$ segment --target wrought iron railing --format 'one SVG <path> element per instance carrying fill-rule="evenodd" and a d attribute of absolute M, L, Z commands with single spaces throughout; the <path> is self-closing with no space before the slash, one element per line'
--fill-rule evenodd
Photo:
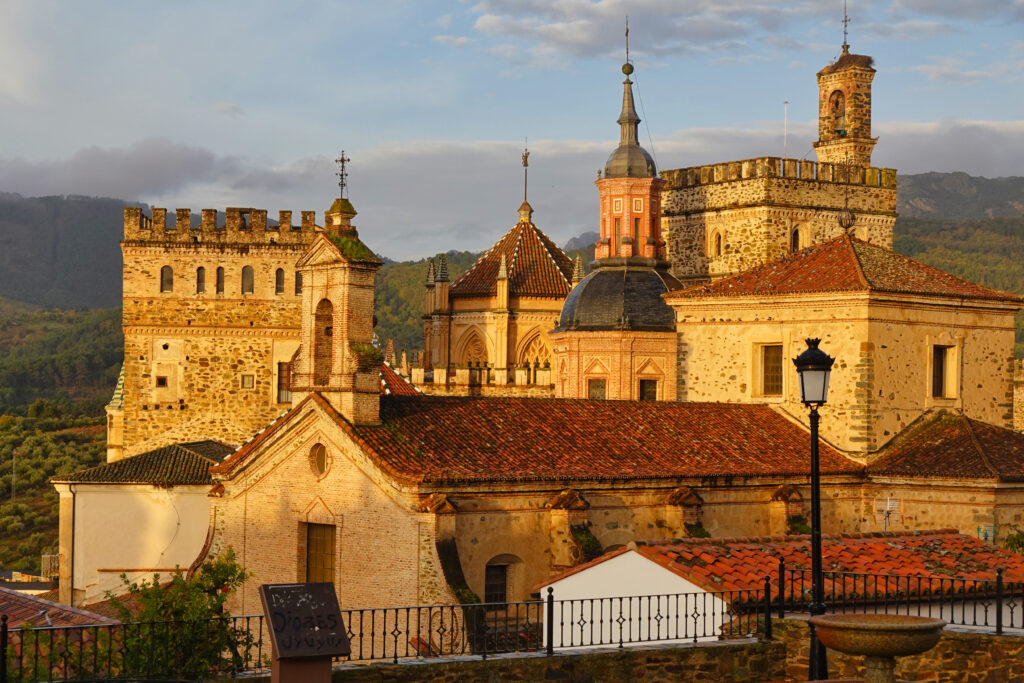
<path fill-rule="evenodd" d="M 1006 629 L 1024 629 L 1024 582 L 1003 580 L 1003 568 L 996 568 L 994 580 L 969 579 L 954 577 L 929 577 L 847 572 L 824 572 L 825 603 L 829 612 L 892 613 L 942 618 L 952 625 L 982 628 L 1001 634 Z M 782 617 L 786 610 L 805 612 L 811 596 L 811 571 L 801 569 L 786 569 L 784 562 L 780 561 L 773 600 L 777 616 Z"/>
<path fill-rule="evenodd" d="M 543 600 L 513 602 L 342 610 L 351 645 L 350 662 L 393 661 L 460 655 L 488 656 L 516 652 L 552 653 L 569 648 L 630 645 L 659 642 L 693 642 L 754 636 L 771 638 L 769 577 L 765 577 L 765 587 L 760 590 L 562 600 L 556 600 L 550 589 Z M 0 617 L 0 683 L 163 677 L 194 678 L 214 673 L 227 675 L 269 668 L 271 654 L 264 616 L 256 615 L 194 622 L 161 622 L 8 629 L 6 616 Z"/>

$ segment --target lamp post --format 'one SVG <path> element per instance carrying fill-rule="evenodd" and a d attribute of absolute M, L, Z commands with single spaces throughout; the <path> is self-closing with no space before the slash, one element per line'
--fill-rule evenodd
<path fill-rule="evenodd" d="M 806 339 L 807 349 L 793 360 L 800 378 L 801 400 L 810 410 L 811 456 L 811 502 L 812 600 L 809 609 L 811 617 L 824 614 L 826 610 L 824 602 L 821 533 L 819 446 L 818 426 L 819 422 L 818 408 L 826 402 L 830 374 L 834 359 L 818 348 L 821 339 Z M 811 636 L 809 666 L 809 680 L 822 680 L 828 678 L 825 647 L 817 640 L 814 626 L 810 625 Z"/>

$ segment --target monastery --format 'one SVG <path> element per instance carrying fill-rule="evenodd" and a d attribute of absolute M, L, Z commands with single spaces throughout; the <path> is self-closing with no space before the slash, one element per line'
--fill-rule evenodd
<path fill-rule="evenodd" d="M 426 275 L 423 362 L 403 378 L 372 344 L 374 277 L 382 262 L 361 242 L 344 190 L 317 226 L 310 211 L 294 226 L 287 211 L 274 224 L 258 209 L 228 208 L 223 226 L 209 209 L 197 224 L 188 212 L 124 210 L 125 366 L 108 411 L 108 463 L 54 482 L 61 499 L 60 599 L 75 606 L 98 601 L 123 572 L 133 578 L 198 564 L 231 546 L 252 577 L 234 599 L 233 613 L 258 613 L 260 583 L 332 580 L 344 608 L 528 598 L 533 586 L 602 552 L 637 540 L 782 535 L 803 531 L 809 494 L 809 436 L 791 359 L 814 337 L 836 361 L 822 418 L 823 530 L 833 533 L 949 528 L 995 541 L 1024 520 L 1024 437 L 1013 431 L 1013 333 L 1022 298 L 972 284 L 891 251 L 897 172 L 871 166 L 871 59 L 844 46 L 840 58 L 820 71 L 818 162 L 768 157 L 660 172 L 638 141 L 630 63 L 625 63 L 618 143 L 597 180 L 600 237 L 589 272 L 571 261 L 533 222 L 533 208 L 524 200 L 515 226 L 453 283 L 443 258 Z"/>

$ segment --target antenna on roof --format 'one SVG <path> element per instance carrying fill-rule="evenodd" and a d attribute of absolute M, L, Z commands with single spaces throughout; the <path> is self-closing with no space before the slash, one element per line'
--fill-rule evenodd
<path fill-rule="evenodd" d="M 847 0 L 844 0 L 844 14 L 842 23 L 843 25 L 843 32 L 844 36 L 842 48 L 843 50 L 843 54 L 848 54 L 849 50 L 848 39 L 848 25 L 850 22 L 847 12 Z"/>
<path fill-rule="evenodd" d="M 339 177 L 339 198 L 345 198 L 348 174 L 346 168 L 346 164 L 351 160 L 345 156 L 344 150 L 342 150 L 339 157 L 335 161 L 339 166 L 339 170 L 336 175 Z"/>
<path fill-rule="evenodd" d="M 524 137 L 524 150 L 522 156 L 522 165 L 524 169 L 524 202 L 527 202 L 528 160 L 529 155 L 528 146 L 528 138 Z"/>

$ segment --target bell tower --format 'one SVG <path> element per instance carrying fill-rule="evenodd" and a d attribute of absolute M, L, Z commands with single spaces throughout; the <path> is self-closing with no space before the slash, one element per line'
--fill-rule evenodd
<path fill-rule="evenodd" d="M 850 54 L 846 28 L 849 21 L 844 12 L 844 41 L 840 58 L 817 73 L 819 92 L 819 140 L 813 143 L 819 162 L 850 164 L 866 168 L 871 166 L 871 154 L 877 138 L 871 138 L 871 86 L 875 73 L 872 56 Z"/>

